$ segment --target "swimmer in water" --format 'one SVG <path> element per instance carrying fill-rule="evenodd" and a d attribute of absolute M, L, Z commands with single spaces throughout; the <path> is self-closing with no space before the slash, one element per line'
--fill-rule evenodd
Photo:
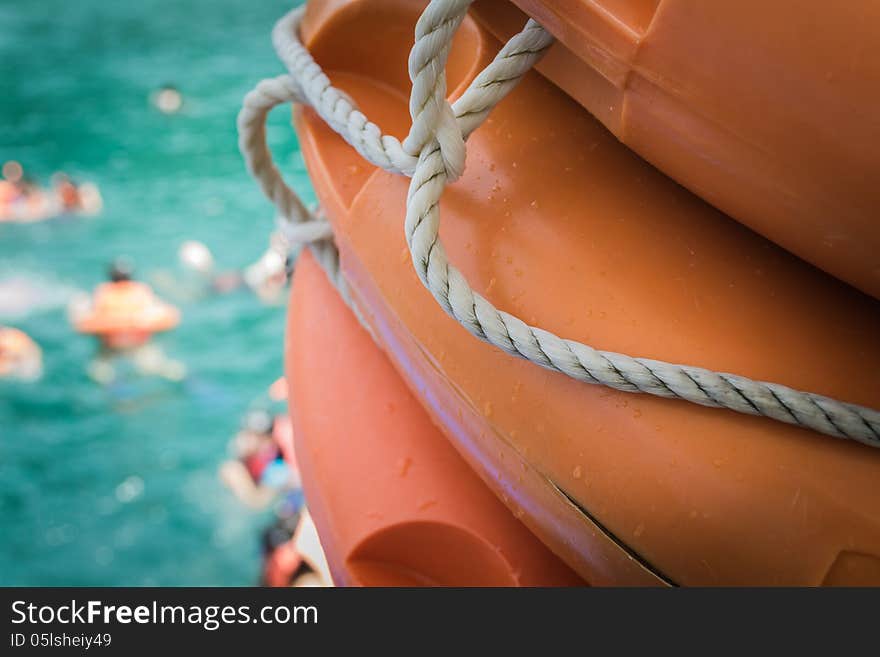
<path fill-rule="evenodd" d="M 244 283 L 242 275 L 237 271 L 215 272 L 215 263 L 213 255 L 208 247 L 199 241 L 190 240 L 183 243 L 179 250 L 179 260 L 184 270 L 199 278 L 205 294 L 210 293 L 225 294 L 241 288 Z"/>
<path fill-rule="evenodd" d="M 59 172 L 53 175 L 52 180 L 53 185 L 56 196 L 60 204 L 61 211 L 65 213 L 73 213 L 79 210 L 81 206 L 79 192 L 78 188 L 67 174 L 62 172 Z"/>
<path fill-rule="evenodd" d="M 276 512 L 276 520 L 263 532 L 263 568 L 261 578 L 261 585 L 276 587 L 325 587 L 333 585 L 328 565 L 315 528 L 307 508 L 296 503 L 291 505 L 285 501 Z"/>
<path fill-rule="evenodd" d="M 179 312 L 173 307 L 158 299 L 148 285 L 134 280 L 131 264 L 126 259 L 116 259 L 108 269 L 108 281 L 98 286 L 89 301 L 80 300 L 71 307 L 71 320 L 79 332 L 95 335 L 99 343 L 99 352 L 89 367 L 89 375 L 99 383 L 109 384 L 116 379 L 115 360 L 122 355 L 128 357 L 140 374 L 157 375 L 170 380 L 178 381 L 184 378 L 186 371 L 182 363 L 169 359 L 158 346 L 149 342 L 155 333 L 171 329 L 179 323 Z"/>
<path fill-rule="evenodd" d="M 21 166 L 18 162 L 10 160 L 4 163 L 2 167 L 2 179 L 0 179 L 0 220 L 11 217 L 13 212 L 13 206 L 18 200 L 22 198 L 24 191 L 22 185 L 23 170 Z"/>
<path fill-rule="evenodd" d="M 2 168 L 3 179 L 0 183 L 0 219 L 19 221 L 33 221 L 45 218 L 51 213 L 48 196 L 25 174 L 21 165 L 16 161 L 7 161 Z"/>
<path fill-rule="evenodd" d="M 94 215 L 100 212 L 103 201 L 97 186 L 91 183 L 76 184 L 67 174 L 60 172 L 53 175 L 51 189 L 43 189 L 25 174 L 20 164 L 15 161 L 7 161 L 2 168 L 3 177 L 0 181 L 0 221 L 34 222 L 52 218 L 61 215 Z"/>
<path fill-rule="evenodd" d="M 292 470 L 285 462 L 276 438 L 276 425 L 280 419 L 261 409 L 247 413 L 242 428 L 230 443 L 230 451 L 233 457 L 221 465 L 219 473 L 222 481 L 228 486 L 239 499 L 252 508 L 257 509 L 264 508 L 284 490 L 299 489 L 300 485 L 298 473 Z"/>
<path fill-rule="evenodd" d="M 214 255 L 204 243 L 194 240 L 187 240 L 181 244 L 178 250 L 178 260 L 179 266 L 176 271 L 162 270 L 152 274 L 151 279 L 161 291 L 179 301 L 192 301 L 216 294 L 228 294 L 244 287 L 244 281 L 241 273 L 235 270 L 220 272 L 216 272 Z"/>
<path fill-rule="evenodd" d="M 283 302 L 285 289 L 289 279 L 291 269 L 289 259 L 275 248 L 269 248 L 258 260 L 247 268 L 244 273 L 244 280 L 250 289 L 257 295 L 260 300 L 269 305 L 277 305 Z"/>
<path fill-rule="evenodd" d="M 42 353 L 38 345 L 25 333 L 17 329 L 10 327 L 0 326 L 0 378 L 14 379 L 30 382 L 38 380 L 42 374 Z"/>
<path fill-rule="evenodd" d="M 163 114 L 175 114 L 181 110 L 183 103 L 183 97 L 177 88 L 172 85 L 168 84 L 159 88 L 153 95 L 153 103 Z"/>
<path fill-rule="evenodd" d="M 291 262 L 276 245 L 271 246 L 258 260 L 243 270 L 216 271 L 214 255 L 204 243 L 194 240 L 186 240 L 178 249 L 179 270 L 175 272 L 165 270 L 154 273 L 150 278 L 163 293 L 173 296 L 175 300 L 189 301 L 213 295 L 227 294 L 245 288 L 251 290 L 260 300 L 269 305 L 283 304 L 285 289 L 292 271 Z"/>
<path fill-rule="evenodd" d="M 62 214 L 75 214 L 96 215 L 101 209 L 104 202 L 96 185 L 89 183 L 75 183 L 67 173 L 57 171 L 52 178 L 52 182 L 57 204 Z"/>
<path fill-rule="evenodd" d="M 178 257 L 181 264 L 184 268 L 201 276 L 210 277 L 213 273 L 215 264 L 213 255 L 208 247 L 203 243 L 196 240 L 188 240 L 180 245 L 178 252 Z"/>

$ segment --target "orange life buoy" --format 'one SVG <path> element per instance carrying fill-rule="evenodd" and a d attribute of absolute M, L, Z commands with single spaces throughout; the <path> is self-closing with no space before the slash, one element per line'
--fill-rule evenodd
<path fill-rule="evenodd" d="M 287 373 L 297 457 L 310 510 L 337 585 L 573 585 L 584 583 L 552 554 L 494 497 L 441 435 L 384 356 L 339 297 L 309 253 L 304 253 L 295 271 L 288 321 Z"/>
<path fill-rule="evenodd" d="M 413 391 L 464 456 L 541 539 L 590 582 L 641 583 L 645 571 L 660 581 L 684 584 L 765 584 L 880 583 L 880 503 L 874 493 L 880 472 L 880 452 L 760 418 L 586 385 L 514 358 L 474 339 L 444 313 L 414 274 L 402 227 L 408 181 L 374 169 L 308 109 L 297 114 L 298 133 L 316 192 L 333 226 L 355 302 Z M 817 270 L 716 211 L 629 152 L 601 124 L 547 80 L 530 73 L 469 139 L 467 171 L 443 195 L 441 232 L 451 259 L 477 290 L 499 307 L 566 337 L 627 354 L 695 365 L 785 384 L 875 408 L 880 407 L 880 304 Z M 350 3 L 311 0 L 302 35 L 319 64 L 385 131 L 402 137 L 408 127 L 406 61 L 418 8 L 402 0 L 360 0 Z M 458 93 L 500 48 L 494 38 L 471 19 L 463 21 L 447 68 L 450 89 Z M 384 33 L 379 57 L 373 41 L 353 37 L 372 30 Z"/>
<path fill-rule="evenodd" d="M 148 285 L 134 280 L 102 283 L 95 291 L 90 309 L 74 321 L 75 330 L 84 334 L 95 335 L 110 343 L 110 346 L 123 346 L 142 343 L 155 333 L 171 330 L 179 324 L 180 314 L 176 308 L 158 299 Z"/>
<path fill-rule="evenodd" d="M 559 39 L 536 68 L 596 116 L 615 136 L 668 175 L 725 212 L 792 252 L 880 299 L 880 184 L 880 24 L 880 4 L 866 0 L 841 4 L 817 0 L 694 2 L 687 0 L 595 0 L 587 3 L 558 0 L 477 0 L 473 15 L 503 42 L 523 27 L 528 12 Z"/>

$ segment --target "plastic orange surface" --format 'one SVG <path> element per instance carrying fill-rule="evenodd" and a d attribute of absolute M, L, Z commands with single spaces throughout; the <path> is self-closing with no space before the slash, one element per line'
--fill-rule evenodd
<path fill-rule="evenodd" d="M 132 332 L 153 333 L 171 330 L 179 324 L 180 314 L 176 308 L 156 298 L 149 286 L 135 281 L 103 283 L 96 289 L 91 311 L 87 315 L 76 320 L 74 326 L 79 333 L 102 335 Z"/>
<path fill-rule="evenodd" d="M 714 0 L 512 0 L 560 39 L 537 68 L 596 116 L 621 140 L 657 167 L 723 211 L 796 254 L 880 299 L 880 45 L 880 4 L 867 0 L 840 3 L 823 0 Z M 507 0 L 477 0 L 473 13 L 498 37 L 505 40 L 521 28 L 527 17 Z"/>
<path fill-rule="evenodd" d="M 385 357 L 340 298 L 308 252 L 303 253 L 297 266 L 291 296 L 286 364 L 297 456 L 310 509 L 336 584 L 377 586 L 442 585 L 529 586 L 584 585 L 583 581 L 541 544 L 487 489 L 434 426 Z"/>
<path fill-rule="evenodd" d="M 410 386 L 467 460 L 537 535 L 591 583 L 765 584 L 880 583 L 880 452 L 765 419 L 582 384 L 507 355 L 473 338 L 446 316 L 414 274 L 402 226 L 408 180 L 373 169 L 309 110 L 296 114 L 300 141 L 318 196 L 334 227 L 351 289 L 367 320 Z M 528 322 L 600 348 L 774 381 L 872 407 L 880 407 L 880 304 L 808 265 L 710 207 L 627 150 L 596 119 L 540 75 L 530 74 L 469 139 L 466 174 L 443 193 L 441 232 L 450 257 L 482 295 Z M 406 57 L 419 7 L 406 1 L 362 0 L 346 4 L 311 1 L 304 35 L 319 63 L 384 130 L 403 137 L 408 127 Z M 458 92 L 498 49 L 498 43 L 471 19 L 464 22 L 450 55 L 449 88 Z M 362 39 L 363 34 L 383 34 L 383 39 Z M 369 54 L 381 42 L 381 57 Z"/>

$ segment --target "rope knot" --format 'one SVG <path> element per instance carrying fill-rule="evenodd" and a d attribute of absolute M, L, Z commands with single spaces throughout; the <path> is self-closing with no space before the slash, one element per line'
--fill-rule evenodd
<path fill-rule="evenodd" d="M 461 176 L 465 168 L 466 154 L 465 140 L 457 121 L 452 107 L 449 102 L 444 99 L 436 128 L 435 136 L 449 181 L 455 181 Z"/>
<path fill-rule="evenodd" d="M 472 0 L 450 0 L 446 2 L 430 2 L 416 24 L 415 41 L 409 55 L 408 68 L 412 86 L 409 104 L 410 114 L 413 122 L 409 133 L 403 143 L 403 149 L 412 156 L 418 157 L 425 149 L 438 145 L 448 180 L 453 181 L 459 178 L 464 170 L 466 153 L 465 138 L 452 107 L 446 98 L 447 87 L 445 70 L 452 39 L 463 19 Z"/>
<path fill-rule="evenodd" d="M 425 149 L 437 146 L 449 181 L 456 181 L 462 174 L 465 167 L 466 153 L 465 138 L 452 106 L 445 98 L 445 82 L 440 83 L 434 82 L 439 87 L 424 99 L 417 111 L 413 112 L 413 122 L 410 132 L 402 144 L 403 149 L 408 155 L 418 158 Z M 417 83 L 413 91 L 417 89 Z"/>

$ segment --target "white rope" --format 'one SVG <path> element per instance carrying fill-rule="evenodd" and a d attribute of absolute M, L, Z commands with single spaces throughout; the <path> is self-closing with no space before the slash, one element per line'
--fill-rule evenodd
<path fill-rule="evenodd" d="M 272 201 L 279 213 L 277 237 L 282 244 L 272 244 L 273 248 L 289 251 L 301 245 L 308 244 L 319 262 L 335 285 L 348 300 L 347 287 L 339 269 L 338 253 L 332 241 L 332 229 L 326 219 L 317 217 L 304 206 L 295 192 L 287 186 L 274 163 L 266 141 L 265 121 L 270 110 L 280 104 L 303 101 L 299 85 L 288 74 L 261 81 L 245 98 L 237 120 L 240 150 L 244 156 L 248 170 L 259 183 L 264 194 Z"/>
<path fill-rule="evenodd" d="M 491 64 L 477 76 L 459 100 L 451 107 L 446 98 L 445 64 L 452 38 L 472 0 L 432 0 L 417 23 L 416 39 L 408 61 L 413 87 L 409 106 L 414 125 L 403 142 L 382 133 L 345 94 L 336 89 L 297 38 L 302 9 L 295 10 L 279 21 L 273 32 L 274 45 L 291 75 L 261 82 L 247 97 L 239 118 L 240 145 L 250 170 L 287 220 L 303 227 L 294 236 L 301 241 L 317 240 L 327 251 L 331 234 L 325 226 L 319 226 L 280 178 L 265 144 L 264 120 L 269 107 L 288 101 L 306 103 L 366 159 L 387 171 L 412 177 L 406 205 L 405 233 L 417 274 L 444 310 L 475 336 L 507 352 L 583 382 L 604 385 L 621 391 L 646 393 L 768 418 L 880 447 L 880 411 L 772 383 L 756 381 L 741 376 L 602 351 L 531 326 L 516 317 L 498 309 L 472 289 L 461 272 L 449 263 L 439 235 L 439 202 L 446 183 L 458 177 L 464 169 L 465 140 L 553 42 L 550 34 L 532 20 L 504 46 Z M 330 278 L 344 287 L 335 259 Z"/>

